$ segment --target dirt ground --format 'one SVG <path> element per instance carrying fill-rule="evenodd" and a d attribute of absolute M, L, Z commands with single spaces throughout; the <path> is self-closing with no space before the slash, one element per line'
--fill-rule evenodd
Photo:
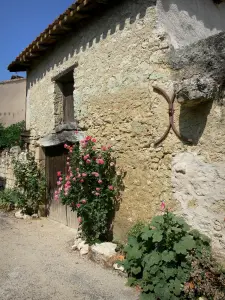
<path fill-rule="evenodd" d="M 105 299 L 126 300 L 137 300 L 138 296 L 135 290 L 125 287 L 126 279 L 119 276 L 113 271 L 104 269 L 100 266 L 79 256 L 76 252 L 72 251 L 71 247 L 75 234 L 73 230 L 56 222 L 44 218 L 40 220 L 18 220 L 13 216 L 0 211 L 0 300 L 101 300 Z"/>

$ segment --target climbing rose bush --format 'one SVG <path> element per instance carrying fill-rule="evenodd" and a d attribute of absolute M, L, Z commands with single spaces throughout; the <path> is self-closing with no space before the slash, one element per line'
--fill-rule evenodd
<path fill-rule="evenodd" d="M 122 173 L 117 174 L 115 167 L 115 160 L 112 156 L 112 150 L 110 146 L 103 146 L 99 149 L 96 145 L 96 139 L 88 135 L 87 137 L 76 144 L 71 146 L 66 144 L 64 146 L 68 151 L 67 163 L 67 171 L 65 175 L 60 171 L 57 172 L 57 184 L 58 188 L 55 192 L 55 200 L 61 199 L 64 205 L 69 205 L 73 211 L 77 211 L 78 220 L 82 231 L 82 236 L 87 242 L 91 244 L 97 241 L 106 241 L 111 239 L 112 229 L 112 224 L 115 212 L 120 201 L 120 192 L 122 185 Z"/>

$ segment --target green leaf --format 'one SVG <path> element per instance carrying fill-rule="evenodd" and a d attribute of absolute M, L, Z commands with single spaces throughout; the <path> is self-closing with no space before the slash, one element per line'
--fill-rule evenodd
<path fill-rule="evenodd" d="M 160 261 L 161 263 L 161 256 L 158 252 L 154 251 L 152 253 L 146 256 L 145 256 L 144 260 L 146 264 L 147 268 L 148 268 L 154 265 L 158 265 L 159 263 Z"/>
<path fill-rule="evenodd" d="M 163 238 L 162 231 L 156 230 L 155 231 L 153 234 L 153 242 L 161 242 Z"/>
<path fill-rule="evenodd" d="M 191 249 L 195 248 L 196 244 L 192 237 L 190 235 L 183 237 L 177 244 L 176 242 L 174 246 L 174 250 L 175 250 L 177 254 L 186 254 L 188 250 L 193 250 Z"/>
<path fill-rule="evenodd" d="M 152 219 L 151 226 L 158 227 L 158 225 L 164 224 L 164 220 L 163 216 L 156 216 Z"/>
<path fill-rule="evenodd" d="M 131 268 L 131 270 L 132 274 L 137 275 L 142 271 L 141 267 L 137 267 L 135 268 Z"/>
<path fill-rule="evenodd" d="M 143 281 L 142 280 L 141 288 L 142 286 L 142 291 L 145 292 L 153 292 L 154 290 L 154 285 L 152 284 L 147 283 Z"/>
<path fill-rule="evenodd" d="M 171 279 L 169 278 L 173 278 L 175 277 L 177 273 L 177 269 L 175 268 L 170 268 L 165 266 L 163 269 L 166 280 Z"/>
<path fill-rule="evenodd" d="M 140 297 L 140 300 L 156 300 L 155 296 L 153 295 L 155 294 L 150 293 L 146 294 L 148 293 L 142 293 Z"/>
<path fill-rule="evenodd" d="M 182 287 L 181 282 L 177 279 L 175 279 L 174 282 L 174 294 L 177 296 L 179 296 L 181 292 Z"/>
<path fill-rule="evenodd" d="M 175 232 L 175 233 L 179 233 L 182 232 L 182 229 L 174 226 L 170 228 L 172 229 L 171 230 Z"/>
<path fill-rule="evenodd" d="M 176 261 L 174 260 L 176 260 L 175 255 L 176 254 L 172 251 L 165 251 L 167 250 L 163 251 L 162 256 L 162 260 L 166 262 Z"/>
<path fill-rule="evenodd" d="M 172 292 L 177 296 L 179 296 L 181 292 L 182 288 L 182 285 L 180 281 L 176 278 L 175 280 L 170 280 L 169 287 L 170 291 L 174 291 Z"/>
<path fill-rule="evenodd" d="M 157 285 L 156 286 L 154 290 L 156 298 L 157 299 L 159 298 L 165 300 L 170 300 L 171 298 L 171 294 L 169 290 L 168 286 L 166 282 L 162 282 Z"/>
<path fill-rule="evenodd" d="M 128 286 L 132 286 L 136 283 L 136 279 L 133 277 L 129 277 L 127 283 Z"/>
<path fill-rule="evenodd" d="M 159 266 L 157 265 L 155 265 L 151 267 L 149 271 L 149 272 L 151 275 L 155 275 L 157 273 Z"/>
<path fill-rule="evenodd" d="M 177 279 L 181 281 L 183 283 L 187 281 L 190 277 L 190 272 L 187 271 L 187 269 L 184 269 L 180 267 L 178 267 L 177 275 Z"/>
<path fill-rule="evenodd" d="M 145 227 L 142 234 L 141 233 L 141 238 L 145 241 L 149 240 L 149 237 L 150 239 L 153 235 L 153 230 L 147 227 Z"/>
<path fill-rule="evenodd" d="M 143 254 L 141 250 L 136 246 L 137 247 L 131 247 L 127 253 L 127 259 L 134 259 L 136 260 L 142 258 L 142 254 Z"/>

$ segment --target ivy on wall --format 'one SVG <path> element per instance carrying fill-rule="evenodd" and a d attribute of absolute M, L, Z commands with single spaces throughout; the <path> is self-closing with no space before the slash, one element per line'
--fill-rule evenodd
<path fill-rule="evenodd" d="M 24 121 L 20 122 L 19 122 L 6 127 L 4 126 L 0 123 L 0 150 L 9 149 L 14 146 L 22 146 L 21 134 L 23 130 L 24 132 L 25 126 L 25 122 Z"/>

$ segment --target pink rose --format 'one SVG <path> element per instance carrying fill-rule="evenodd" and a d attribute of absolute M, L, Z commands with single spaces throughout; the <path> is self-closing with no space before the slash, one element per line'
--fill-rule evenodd
<path fill-rule="evenodd" d="M 76 168 L 76 171 L 79 171 L 79 168 Z"/>
<path fill-rule="evenodd" d="M 94 138 L 93 138 L 90 140 L 94 143 L 96 143 L 96 139 Z"/>
<path fill-rule="evenodd" d="M 81 178 L 80 183 L 83 183 L 84 181 L 84 179 L 82 179 Z"/>
<path fill-rule="evenodd" d="M 68 162 L 65 164 L 69 166 L 71 164 Z"/>
<path fill-rule="evenodd" d="M 76 178 L 74 176 L 73 181 L 76 181 Z"/>
<path fill-rule="evenodd" d="M 61 171 L 58 171 L 57 174 L 58 177 L 62 176 L 61 175 Z"/>
<path fill-rule="evenodd" d="M 67 157 L 67 161 L 71 160 L 70 159 L 70 157 Z"/>
<path fill-rule="evenodd" d="M 102 159 L 96 159 L 97 164 L 103 165 L 104 164 L 104 160 Z"/>
<path fill-rule="evenodd" d="M 95 195 L 97 196 L 101 195 L 100 194 L 96 192 Z"/>
<path fill-rule="evenodd" d="M 66 148 L 67 150 L 68 146 L 67 144 L 66 144 L 64 144 L 64 148 Z"/>
<path fill-rule="evenodd" d="M 91 160 L 87 159 L 86 162 L 88 164 L 92 163 L 91 162 Z"/>
<path fill-rule="evenodd" d="M 78 217 L 78 222 L 81 223 L 82 222 L 82 218 L 80 217 Z"/>
<path fill-rule="evenodd" d="M 61 181 L 58 181 L 57 184 L 57 186 L 61 185 Z"/>
<path fill-rule="evenodd" d="M 85 160 L 86 160 L 91 157 L 90 156 L 89 154 L 86 155 L 82 158 Z"/>
<path fill-rule="evenodd" d="M 77 175 L 77 178 L 80 178 L 81 176 L 81 174 L 79 172 Z"/>
<path fill-rule="evenodd" d="M 165 208 L 166 206 L 164 201 L 162 201 L 160 206 L 161 210 L 165 210 Z"/>
<path fill-rule="evenodd" d="M 103 146 L 101 147 L 102 151 L 106 151 L 107 149 L 107 147 L 105 146 Z"/>
<path fill-rule="evenodd" d="M 81 205 L 82 204 L 76 204 L 76 207 L 79 209 Z"/>
<path fill-rule="evenodd" d="M 90 136 L 86 136 L 85 141 L 88 141 L 92 139 L 92 137 Z"/>
<path fill-rule="evenodd" d="M 94 177 L 99 177 L 99 173 L 95 172 L 92 172 L 92 175 L 96 176 Z"/>
<path fill-rule="evenodd" d="M 98 183 L 101 184 L 102 184 L 102 180 L 98 180 Z"/>
<path fill-rule="evenodd" d="M 62 181 L 64 179 L 61 177 L 60 176 L 59 181 Z"/>
<path fill-rule="evenodd" d="M 96 188 L 96 191 L 100 191 L 101 189 L 100 188 Z"/>
<path fill-rule="evenodd" d="M 82 177 L 86 177 L 88 175 L 86 173 L 82 173 Z"/>
<path fill-rule="evenodd" d="M 110 186 L 108 186 L 109 191 L 110 190 L 114 190 L 114 188 L 111 184 Z"/>
<path fill-rule="evenodd" d="M 82 198 L 81 203 L 86 204 L 87 202 L 84 198 L 83 200 Z"/>
<path fill-rule="evenodd" d="M 55 195 L 54 198 L 55 202 L 56 201 L 59 199 L 58 195 Z"/>

